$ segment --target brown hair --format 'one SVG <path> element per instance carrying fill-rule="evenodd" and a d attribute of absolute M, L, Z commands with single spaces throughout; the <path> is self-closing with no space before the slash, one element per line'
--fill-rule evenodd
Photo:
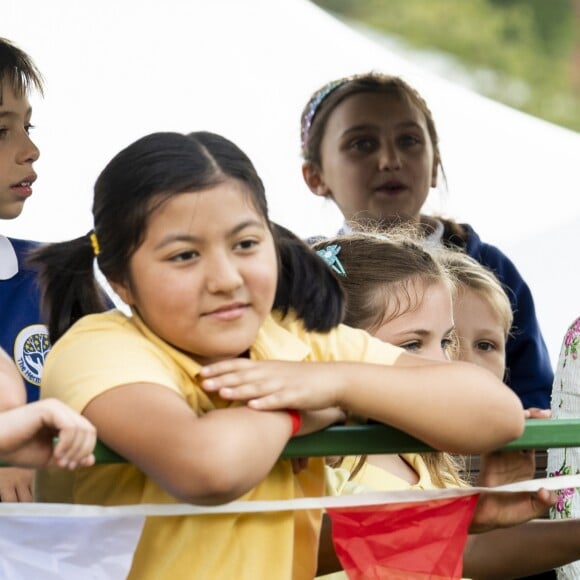
<path fill-rule="evenodd" d="M 481 296 L 498 315 L 502 324 L 505 338 L 508 339 L 513 322 L 513 313 L 508 295 L 500 282 L 493 272 L 463 252 L 450 249 L 441 249 L 436 255 L 437 259 L 449 272 L 456 284 L 458 292 L 463 288 L 471 289 Z"/>
<path fill-rule="evenodd" d="M 383 324 L 419 306 L 422 299 L 421 289 L 441 281 L 449 284 L 452 293 L 454 286 L 446 270 L 421 243 L 418 239 L 411 238 L 409 228 L 400 228 L 387 234 L 371 232 L 355 233 L 318 241 L 312 247 L 320 252 L 333 245 L 339 248 L 337 255 L 345 271 L 345 275 L 337 275 L 346 293 L 346 312 L 344 322 L 352 327 L 365 329 L 371 333 Z M 464 484 L 458 472 L 461 468 L 460 461 L 447 453 L 433 452 L 421 455 L 435 484 L 441 487 Z M 362 456 L 352 471 L 351 478 L 355 477 L 364 464 L 367 456 Z"/>
<path fill-rule="evenodd" d="M 38 90 L 40 94 L 43 94 L 43 80 L 40 72 L 32 60 L 26 53 L 4 38 L 0 37 L 0 104 L 2 104 L 2 85 L 5 81 L 10 85 L 15 94 L 20 97 L 28 93 L 31 86 L 33 86 Z"/>

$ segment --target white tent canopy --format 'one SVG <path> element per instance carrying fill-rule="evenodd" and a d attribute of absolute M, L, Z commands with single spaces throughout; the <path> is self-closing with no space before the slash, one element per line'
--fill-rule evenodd
<path fill-rule="evenodd" d="M 551 354 L 555 360 L 566 325 L 580 312 L 572 297 L 580 276 L 568 263 L 574 256 L 574 245 L 568 249 L 570 230 L 580 218 L 577 171 L 580 148 L 580 136 L 504 107 L 433 75 L 347 27 L 305 0 L 234 0 L 137 0 L 88 2 L 28 0 L 3 2 L 0 34 L 14 41 L 33 56 L 47 79 L 45 100 L 33 99 L 35 138 L 43 153 L 36 167 L 40 178 L 21 218 L 1 225 L 4 234 L 51 241 L 77 236 L 91 229 L 91 188 L 101 168 L 118 150 L 144 134 L 159 130 L 212 130 L 233 139 L 251 156 L 266 184 L 273 218 L 302 235 L 334 232 L 342 220 L 335 209 L 309 193 L 301 179 L 299 149 L 299 116 L 310 94 L 324 82 L 340 76 L 372 69 L 402 75 L 423 93 L 437 121 L 449 192 L 431 195 L 430 209 L 472 224 L 484 239 L 506 250 L 523 271 L 535 294 L 540 320 Z M 47 22 L 56 22 L 57 33 L 47 28 Z M 539 235 L 549 231 L 549 245 Z"/>

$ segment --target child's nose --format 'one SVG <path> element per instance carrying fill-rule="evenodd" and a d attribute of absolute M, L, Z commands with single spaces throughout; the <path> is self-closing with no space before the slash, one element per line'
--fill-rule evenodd
<path fill-rule="evenodd" d="M 379 168 L 381 171 L 396 170 L 400 168 L 400 162 L 399 153 L 397 149 L 393 144 L 388 143 L 382 145 L 379 150 Z"/>
<path fill-rule="evenodd" d="M 226 292 L 230 292 L 242 285 L 243 279 L 239 270 L 235 262 L 228 257 L 223 256 L 214 258 L 209 265 L 208 263 L 207 284 L 208 290 L 213 293 Z"/>
<path fill-rule="evenodd" d="M 19 163 L 32 163 L 38 160 L 40 153 L 38 148 L 27 133 L 23 133 L 22 140 L 20 145 L 17 159 Z"/>

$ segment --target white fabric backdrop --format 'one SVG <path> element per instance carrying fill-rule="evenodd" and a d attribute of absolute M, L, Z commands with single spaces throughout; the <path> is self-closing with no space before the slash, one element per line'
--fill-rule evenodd
<path fill-rule="evenodd" d="M 33 99 L 36 139 L 43 153 L 37 165 L 40 177 L 21 219 L 1 225 L 4 234 L 52 241 L 80 235 L 91 228 L 90 210 L 91 188 L 96 176 L 111 156 L 134 139 L 155 130 L 187 131 L 205 129 L 223 133 L 244 148 L 254 161 L 267 186 L 272 217 L 302 235 L 334 232 L 341 220 L 336 209 L 311 195 L 301 181 L 298 120 L 303 106 L 313 90 L 334 77 L 373 69 L 402 75 L 423 93 L 437 121 L 450 191 L 430 196 L 430 209 L 473 224 L 484 239 L 506 249 L 528 279 L 536 299 L 540 321 L 554 362 L 566 327 L 580 311 L 573 290 L 580 282 L 580 273 L 573 267 L 574 247 L 567 245 L 580 217 L 580 200 L 577 171 L 580 154 L 580 135 L 526 116 L 430 74 L 342 24 L 305 0 L 137 0 L 85 2 L 70 0 L 2 0 L 0 35 L 10 38 L 33 56 L 47 79 L 45 100 Z"/>

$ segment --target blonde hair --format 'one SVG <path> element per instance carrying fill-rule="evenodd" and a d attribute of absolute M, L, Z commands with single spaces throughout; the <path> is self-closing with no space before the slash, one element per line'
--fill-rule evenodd
<path fill-rule="evenodd" d="M 337 256 L 344 269 L 345 275 L 336 274 L 346 294 L 346 309 L 344 322 L 352 327 L 364 329 L 371 333 L 380 326 L 420 306 L 425 288 L 437 282 L 443 282 L 449 285 L 450 291 L 454 291 L 453 281 L 446 270 L 424 246 L 416 235 L 412 236 L 409 228 L 403 227 L 387 233 L 378 233 L 374 231 L 359 232 L 318 241 L 312 247 L 321 253 L 330 246 L 338 246 Z M 460 460 L 442 451 L 421 454 L 435 485 L 440 487 L 465 484 L 458 473 L 462 466 Z M 351 480 L 361 470 L 367 457 L 363 455 L 351 473 Z"/>
<path fill-rule="evenodd" d="M 472 290 L 478 294 L 498 314 L 506 340 L 513 325 L 513 313 L 509 298 L 506 291 L 494 273 L 466 254 L 462 252 L 449 249 L 440 249 L 435 255 L 437 260 L 447 270 L 454 281 L 458 292 L 465 288 Z"/>

